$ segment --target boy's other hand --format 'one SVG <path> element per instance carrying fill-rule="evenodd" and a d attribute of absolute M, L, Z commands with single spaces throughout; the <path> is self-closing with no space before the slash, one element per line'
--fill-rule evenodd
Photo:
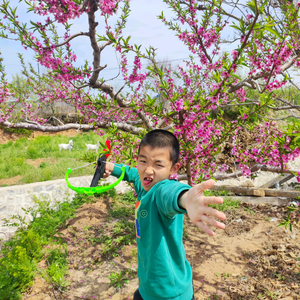
<path fill-rule="evenodd" d="M 105 172 L 103 174 L 103 179 L 104 179 L 110 176 L 111 172 L 109 170 L 105 170 Z"/>
<path fill-rule="evenodd" d="M 105 173 L 104 171 L 103 177 L 104 179 L 110 176 L 114 169 L 114 165 L 115 164 L 111 163 L 106 162 L 105 169 Z"/>
<path fill-rule="evenodd" d="M 225 220 L 226 216 L 221 212 L 211 207 L 208 207 L 208 205 L 213 204 L 223 204 L 223 199 L 219 197 L 212 196 L 206 197 L 203 192 L 212 187 L 216 182 L 211 179 L 194 186 L 188 192 L 184 194 L 181 200 L 182 206 L 186 209 L 192 223 L 196 225 L 209 235 L 213 236 L 214 232 L 210 229 L 209 229 L 207 225 L 213 226 L 217 228 L 224 229 L 226 224 L 217 221 L 213 218 L 217 218 L 221 220 Z"/>

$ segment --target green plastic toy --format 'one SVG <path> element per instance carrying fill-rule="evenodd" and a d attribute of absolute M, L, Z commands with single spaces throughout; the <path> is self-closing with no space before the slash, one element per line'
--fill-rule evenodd
<path fill-rule="evenodd" d="M 69 188 L 77 192 L 78 193 L 83 193 L 88 195 L 92 195 L 96 193 L 102 193 L 114 187 L 120 183 L 123 179 L 125 174 L 125 166 L 123 166 L 122 168 L 121 166 L 122 174 L 118 180 L 110 185 L 106 186 L 87 187 L 75 187 L 70 184 L 68 178 L 68 176 L 72 171 L 73 170 L 69 168 L 66 173 L 65 175 L 65 179 Z"/>
<path fill-rule="evenodd" d="M 101 178 L 103 178 L 103 174 L 105 173 L 105 164 L 110 162 L 106 161 L 111 152 L 111 147 L 110 142 L 108 139 L 105 144 L 104 153 L 107 153 L 102 155 L 100 154 L 97 161 L 96 160 L 97 165 L 95 171 L 90 187 L 76 187 L 72 186 L 69 182 L 68 176 L 72 171 L 71 167 L 68 169 L 65 175 L 65 179 L 69 188 L 77 192 L 78 193 L 83 193 L 88 195 L 92 195 L 96 193 L 102 193 L 114 187 L 120 183 L 123 179 L 125 174 L 125 166 L 121 166 L 122 173 L 118 180 L 110 185 L 106 186 L 98 186 L 98 183 Z M 76 168 L 73 169 L 73 170 L 81 168 L 96 163 L 95 162 Z"/>

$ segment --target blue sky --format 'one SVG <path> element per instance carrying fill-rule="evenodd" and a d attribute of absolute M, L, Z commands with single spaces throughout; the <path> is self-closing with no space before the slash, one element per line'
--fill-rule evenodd
<path fill-rule="evenodd" d="M 158 49 L 158 60 L 162 59 L 177 60 L 173 62 L 176 64 L 182 62 L 178 59 L 187 58 L 189 53 L 186 47 L 175 36 L 173 31 L 169 31 L 161 21 L 156 18 L 163 11 L 167 18 L 173 14 L 161 0 L 131 0 L 131 11 L 126 28 L 122 33 L 132 36 L 131 43 L 141 44 L 145 47 L 151 45 Z M 19 42 L 0 39 L 0 50 L 4 59 L 4 63 L 6 70 L 8 80 L 12 79 L 12 74 L 20 73 L 20 63 L 17 54 L 18 52 L 24 54 L 25 60 L 33 63 L 33 67 L 37 65 L 32 58 L 34 53 L 29 49 L 26 51 L 21 47 Z M 79 64 L 85 60 L 92 61 L 92 51 L 87 37 L 80 37 L 73 40 L 71 44 L 77 55 Z M 118 74 L 117 66 L 118 68 L 115 52 L 110 48 L 103 52 L 101 65 L 108 64 L 107 69 L 102 72 L 103 76 L 112 77 Z M 20 17 L 20 21 L 29 23 L 30 18 L 32 18 L 32 14 L 27 14 L 25 4 L 16 0 L 11 0 L 11 6 L 18 6 L 18 14 Z M 70 33 L 75 33 L 79 31 L 87 31 L 87 17 L 85 16 L 76 20 L 72 20 L 73 25 Z M 104 26 L 101 18 L 99 16 L 99 24 L 97 28 L 99 33 L 100 29 Z M 129 61 L 129 65 L 132 65 L 132 61 Z"/>

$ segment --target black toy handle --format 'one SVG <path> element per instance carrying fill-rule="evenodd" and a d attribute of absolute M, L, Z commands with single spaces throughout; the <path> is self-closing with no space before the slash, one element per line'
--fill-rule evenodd
<path fill-rule="evenodd" d="M 98 160 L 97 161 L 97 165 L 92 181 L 90 185 L 90 187 L 94 187 L 98 186 L 98 183 L 101 178 L 103 178 L 103 175 L 105 171 L 106 159 L 106 154 L 101 155 L 100 153 Z"/>

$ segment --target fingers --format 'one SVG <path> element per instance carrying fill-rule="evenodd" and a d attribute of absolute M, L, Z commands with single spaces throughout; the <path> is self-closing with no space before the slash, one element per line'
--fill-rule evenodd
<path fill-rule="evenodd" d="M 206 233 L 211 236 L 214 236 L 215 233 L 209 228 L 207 226 L 204 222 L 200 221 L 195 224 Z"/>
<path fill-rule="evenodd" d="M 225 224 L 217 221 L 217 220 L 214 219 L 206 215 L 203 215 L 201 219 L 201 221 L 211 226 L 213 226 L 220 229 L 224 229 L 225 228 Z"/>
<path fill-rule="evenodd" d="M 209 180 L 203 182 L 197 185 L 196 185 L 198 192 L 198 193 L 202 193 L 205 190 L 209 189 L 214 186 L 215 182 L 213 179 L 209 179 Z"/>
<path fill-rule="evenodd" d="M 214 226 L 215 228 L 224 229 L 225 229 L 225 224 L 217 221 L 212 218 L 211 218 L 207 216 L 203 215 L 202 218 L 202 220 L 196 222 L 195 225 L 196 225 L 200 228 L 206 233 L 212 236 L 214 236 L 215 233 L 206 225 Z"/>
<path fill-rule="evenodd" d="M 216 228 L 223 229 L 225 229 L 225 224 L 214 219 L 215 218 L 217 218 L 221 220 L 225 220 L 226 218 L 225 214 L 217 210 L 210 207 L 207 207 L 203 208 L 202 213 L 198 215 L 198 219 L 197 216 L 195 221 L 195 218 L 193 223 L 203 230 L 206 233 L 212 236 L 214 235 L 214 232 L 207 226 L 212 226 Z"/>
<path fill-rule="evenodd" d="M 106 178 L 110 176 L 111 172 L 107 170 L 106 170 L 104 174 L 103 173 L 103 178 Z"/>
<path fill-rule="evenodd" d="M 219 197 L 211 196 L 207 197 L 203 197 L 203 201 L 205 205 L 216 204 L 221 204 L 223 203 L 223 199 Z"/>
<path fill-rule="evenodd" d="M 213 208 L 209 207 L 205 207 L 203 210 L 203 215 L 209 216 L 220 219 L 221 220 L 225 220 L 226 218 L 225 214 Z"/>

